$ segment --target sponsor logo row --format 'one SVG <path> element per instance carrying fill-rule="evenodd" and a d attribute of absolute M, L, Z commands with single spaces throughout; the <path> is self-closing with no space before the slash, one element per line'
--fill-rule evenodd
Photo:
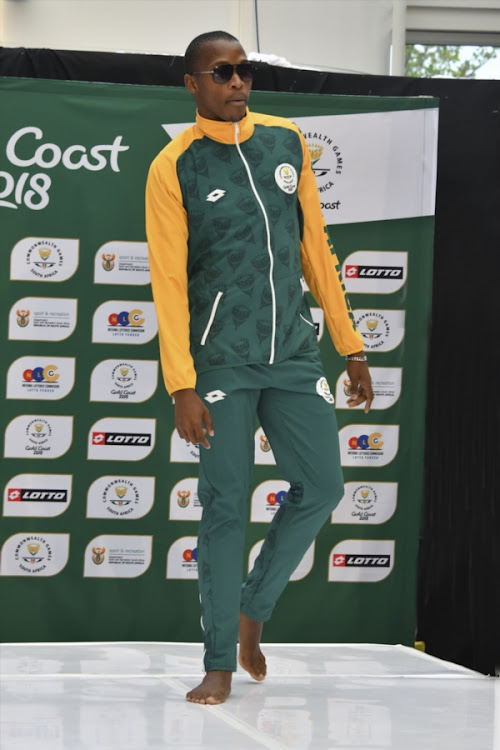
<path fill-rule="evenodd" d="M 6 393 L 7 399 L 37 400 L 55 401 L 65 398 L 72 390 L 75 384 L 76 357 L 23 356 L 15 360 L 8 369 Z M 151 398 L 156 391 L 158 384 L 158 364 L 157 360 L 115 359 L 106 359 L 97 364 L 90 377 L 90 402 L 103 402 L 141 403 Z M 395 367 L 385 368 L 371 367 L 371 374 L 375 397 L 373 408 L 380 410 L 389 408 L 395 404 L 400 397 L 402 384 L 402 368 Z M 337 408 L 341 409 L 348 408 L 349 386 L 348 374 L 344 371 L 338 378 L 336 386 L 336 396 Z"/>
<path fill-rule="evenodd" d="M 76 357 L 23 356 L 15 360 L 8 369 L 6 394 L 8 399 L 41 400 L 54 401 L 66 397 L 72 390 L 75 384 Z M 115 359 L 106 359 L 97 364 L 90 377 L 90 393 L 89 400 L 99 402 L 141 403 L 151 398 L 156 391 L 158 384 L 158 364 L 157 360 Z"/>
<path fill-rule="evenodd" d="M 10 340 L 41 341 L 61 341 L 67 339 L 74 333 L 77 323 L 77 298 L 24 297 L 15 302 L 9 313 L 8 336 Z M 150 342 L 157 335 L 158 327 L 154 304 L 146 301 L 108 300 L 97 307 L 92 318 L 92 343 L 144 344 Z M 394 350 L 402 342 L 405 331 L 405 310 L 355 309 L 353 313 L 358 328 L 363 338 L 365 350 L 385 352 Z M 311 312 L 319 342 L 322 338 L 325 328 L 323 311 L 319 308 L 312 307 Z"/>
<path fill-rule="evenodd" d="M 96 479 L 90 486 L 87 493 L 86 518 L 133 520 L 146 516 L 152 509 L 155 497 L 155 478 L 151 476 L 105 475 Z M 26 474 L 15 475 L 5 486 L 3 501 L 3 515 L 7 517 L 53 517 L 61 515 L 71 504 L 73 477 L 69 474 Z M 382 524 L 392 518 L 397 506 L 398 483 L 394 482 L 360 482 L 352 481 L 345 484 L 343 497 L 331 515 L 331 524 Z M 253 492 L 250 503 L 250 521 L 254 523 L 270 523 L 285 500 L 290 485 L 282 480 L 272 479 L 260 483 Z M 194 477 L 186 477 L 175 484 L 170 493 L 169 504 L 169 521 L 200 521 L 202 508 L 198 495 L 198 480 Z"/>
<path fill-rule="evenodd" d="M 14 418 L 5 429 L 4 458 L 54 459 L 63 456 L 70 449 L 73 439 L 73 416 L 26 414 Z M 155 447 L 156 431 L 156 420 L 145 418 L 124 419 L 111 417 L 101 419 L 94 423 L 88 432 L 87 459 L 95 460 L 140 461 L 149 456 Z M 365 424 L 349 424 L 339 431 L 341 462 L 344 467 L 365 465 L 382 466 L 389 464 L 397 455 L 399 447 L 399 425 Z M 199 447 L 183 440 L 174 429 L 170 442 L 170 462 L 199 462 Z M 255 464 L 274 465 L 275 461 L 270 442 L 261 429 L 257 429 L 254 439 Z"/>
<path fill-rule="evenodd" d="M 13 535 L 5 541 L 0 553 L 0 576 L 50 577 L 60 574 L 68 563 L 70 552 L 70 534 L 58 533 L 21 532 Z M 153 550 L 153 535 L 101 535 L 89 540 L 84 553 L 83 578 L 136 578 L 144 574 L 151 566 Z M 374 540 L 346 539 L 335 545 L 328 557 L 327 580 L 333 582 L 378 582 L 388 577 L 394 566 L 395 540 Z M 197 537 L 187 536 L 176 540 L 169 548 L 166 557 L 166 579 L 196 580 L 198 576 Z M 313 542 L 290 577 L 290 581 L 302 580 L 310 573 L 315 563 L 315 543 Z M 260 540 L 251 548 L 248 560 L 248 572 L 252 569 L 264 540 Z"/>
<path fill-rule="evenodd" d="M 70 238 L 55 238 L 30 236 L 22 239 L 15 244 L 11 252 L 10 265 L 10 279 L 23 281 L 65 281 L 73 276 L 79 265 L 79 240 Z M 341 267 L 347 292 L 390 293 L 397 291 L 405 284 L 407 276 L 408 255 L 407 251 L 384 251 L 358 250 L 348 256 Z M 94 284 L 146 285 L 150 283 L 150 275 L 147 242 L 111 241 L 101 246 L 96 252 L 94 260 Z"/>
<path fill-rule="evenodd" d="M 10 280 L 56 282 L 66 281 L 74 275 L 79 265 L 79 239 L 36 237 L 24 237 L 13 246 L 10 258 Z M 95 252 L 94 265 L 94 283 L 100 284 L 146 285 L 150 283 L 148 248 L 146 242 L 111 241 L 104 244 Z"/>
<path fill-rule="evenodd" d="M 75 331 L 77 323 L 77 298 L 24 297 L 18 300 L 12 307 L 9 314 L 8 336 L 10 340 L 61 341 L 69 338 Z M 113 343 L 144 344 L 152 340 L 158 332 L 157 320 L 153 302 L 149 301 L 109 300 L 98 306 L 94 313 L 92 323 L 92 343 Z"/>

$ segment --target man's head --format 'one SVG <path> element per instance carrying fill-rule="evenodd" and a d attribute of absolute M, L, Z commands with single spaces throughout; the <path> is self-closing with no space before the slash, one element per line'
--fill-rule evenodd
<path fill-rule="evenodd" d="M 248 67 L 234 67 L 230 78 L 226 80 L 231 72 L 229 68 L 218 69 L 222 65 L 238 66 L 242 63 L 249 63 L 240 42 L 233 36 L 223 31 L 215 31 L 203 34 L 195 38 L 188 47 L 185 54 L 185 85 L 193 95 L 200 115 L 209 119 L 238 122 L 245 114 L 252 81 Z M 210 72 L 217 68 L 216 74 Z"/>

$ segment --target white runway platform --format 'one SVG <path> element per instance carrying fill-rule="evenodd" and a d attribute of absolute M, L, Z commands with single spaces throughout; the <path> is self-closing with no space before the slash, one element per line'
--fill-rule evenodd
<path fill-rule="evenodd" d="M 0 647 L 0 750 L 227 750 L 291 750 L 367 750 L 389 748 L 400 750 L 500 750 L 500 692 L 499 681 L 404 647 L 360 644 L 320 645 L 264 645 L 269 675 L 265 682 L 257 684 L 241 671 L 234 676 L 232 696 L 221 706 L 201 706 L 185 702 L 185 692 L 200 681 L 202 649 L 198 644 L 158 643 L 80 643 L 72 644 L 7 644 Z"/>

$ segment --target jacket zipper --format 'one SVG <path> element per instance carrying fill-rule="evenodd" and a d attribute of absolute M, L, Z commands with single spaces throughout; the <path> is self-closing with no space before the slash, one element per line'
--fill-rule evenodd
<path fill-rule="evenodd" d="M 219 291 L 214 301 L 209 319 L 201 340 L 200 345 L 204 346 L 214 320 L 215 316 L 220 300 L 223 295 L 223 291 Z"/>
<path fill-rule="evenodd" d="M 235 143 L 240 157 L 243 162 L 247 172 L 252 190 L 263 213 L 265 223 L 267 240 L 267 247 L 270 260 L 270 271 L 269 276 L 272 300 L 272 334 L 269 364 L 273 364 L 275 356 L 276 319 L 276 298 L 273 277 L 274 259 L 271 246 L 271 240 L 268 217 L 261 199 L 256 189 L 248 163 L 242 153 L 238 139 L 239 129 L 238 123 L 234 122 L 235 132 Z"/>

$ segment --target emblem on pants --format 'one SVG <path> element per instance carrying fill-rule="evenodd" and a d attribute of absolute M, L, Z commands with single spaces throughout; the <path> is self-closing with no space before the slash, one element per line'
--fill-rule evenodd
<path fill-rule="evenodd" d="M 316 389 L 317 393 L 325 399 L 328 403 L 333 404 L 334 402 L 334 398 L 332 394 L 328 382 L 324 376 L 317 381 L 316 385 Z"/>

